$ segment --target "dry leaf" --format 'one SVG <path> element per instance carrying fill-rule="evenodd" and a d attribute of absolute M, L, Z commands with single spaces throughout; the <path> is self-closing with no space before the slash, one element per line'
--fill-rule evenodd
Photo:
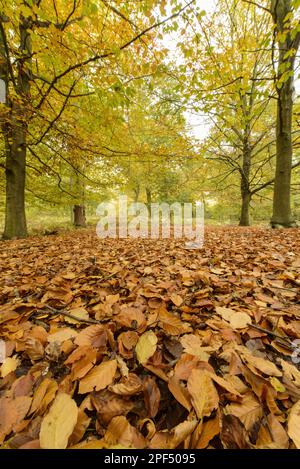
<path fill-rule="evenodd" d="M 205 370 L 194 369 L 191 373 L 187 383 L 187 388 L 191 396 L 192 403 L 195 410 L 198 418 L 201 419 L 204 417 L 211 415 L 212 411 L 218 407 L 219 399 L 217 391 L 214 385 L 212 380 L 209 375 Z"/>
<path fill-rule="evenodd" d="M 119 383 L 116 384 L 109 387 L 109 390 L 115 394 L 128 396 L 136 394 L 142 392 L 143 388 L 143 384 L 141 380 L 138 376 L 133 373 L 129 373 L 128 378 L 122 378 Z"/>
<path fill-rule="evenodd" d="M 261 404 L 255 397 L 252 392 L 247 392 L 240 403 L 233 403 L 226 406 L 226 413 L 231 414 L 239 418 L 249 432 L 253 426 L 262 418 L 263 414 Z"/>
<path fill-rule="evenodd" d="M 197 336 L 193 334 L 189 334 L 181 337 L 180 340 L 186 354 L 197 356 L 201 361 L 208 361 L 209 359 L 209 355 L 205 349 L 202 345 L 201 339 Z"/>
<path fill-rule="evenodd" d="M 1 378 L 3 378 L 13 371 L 15 371 L 19 364 L 19 360 L 15 357 L 6 357 L 0 368 L 0 372 Z"/>
<path fill-rule="evenodd" d="M 184 323 L 177 317 L 176 317 L 174 313 L 171 313 L 164 308 L 160 308 L 159 311 L 159 318 L 161 327 L 166 331 L 166 333 L 172 336 L 175 335 L 180 335 L 192 331 L 191 327 L 186 323 Z"/>
<path fill-rule="evenodd" d="M 203 424 L 202 429 L 199 440 L 196 444 L 195 448 L 198 449 L 203 449 L 207 447 L 209 443 L 214 437 L 220 433 L 220 427 L 219 416 L 217 415 L 216 417 L 207 421 Z"/>
<path fill-rule="evenodd" d="M 68 440 L 72 433 L 77 422 L 78 414 L 78 409 L 74 400 L 67 394 L 62 393 L 57 395 L 55 400 L 48 413 L 44 418 L 41 425 L 40 436 L 40 447 L 44 449 L 65 449 L 68 444 Z"/>
<path fill-rule="evenodd" d="M 147 331 L 140 337 L 136 346 L 135 350 L 138 361 L 142 364 L 146 363 L 150 357 L 152 357 L 156 350 L 157 344 L 158 339 L 157 338 L 153 331 Z"/>
<path fill-rule="evenodd" d="M 168 387 L 170 391 L 178 402 L 189 411 L 191 410 L 192 406 L 189 394 L 186 388 L 181 385 L 179 379 L 178 379 L 175 374 L 173 377 L 169 379 Z"/>
<path fill-rule="evenodd" d="M 288 418 L 288 434 L 291 439 L 292 439 L 297 449 L 300 449 L 300 401 L 299 401 L 295 404 L 294 404 L 290 411 Z"/>
<path fill-rule="evenodd" d="M 79 393 L 82 394 L 93 391 L 94 389 L 98 391 L 104 389 L 111 384 L 115 376 L 117 368 L 117 360 L 111 360 L 101 363 L 100 365 L 96 366 L 80 381 L 79 386 Z"/>

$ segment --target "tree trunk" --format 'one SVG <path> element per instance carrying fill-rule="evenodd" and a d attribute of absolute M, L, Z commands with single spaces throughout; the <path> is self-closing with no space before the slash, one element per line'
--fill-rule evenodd
<path fill-rule="evenodd" d="M 86 227 L 86 221 L 85 210 L 85 206 L 83 205 L 74 205 L 73 211 L 74 213 L 74 225 L 77 227 Z"/>
<path fill-rule="evenodd" d="M 7 145 L 6 154 L 6 200 L 5 227 L 3 237 L 5 239 L 22 238 L 27 236 L 27 232 L 25 210 L 25 186 L 26 164 L 26 130 L 22 128 L 21 122 L 19 128 L 15 128 L 12 133 L 13 143 Z"/>
<path fill-rule="evenodd" d="M 271 224 L 274 227 L 280 226 L 285 227 L 295 226 L 291 211 L 291 177 L 293 150 L 292 137 L 293 102 L 295 57 L 299 47 L 300 37 L 300 32 L 293 31 L 293 27 L 289 23 L 288 15 L 292 15 L 292 4 L 290 0 L 271 0 L 272 12 L 275 28 L 275 34 L 279 33 L 283 36 L 284 40 L 278 40 L 279 51 L 278 70 L 276 79 L 277 91 L 278 95 L 277 108 L 276 143 L 276 169 L 274 186 L 273 209 L 273 213 Z M 289 72 L 289 76 L 283 75 Z"/>
<path fill-rule="evenodd" d="M 147 204 L 150 209 L 152 201 L 152 196 L 151 189 L 147 188 L 146 188 Z"/>
<path fill-rule="evenodd" d="M 137 203 L 139 198 L 140 190 L 140 186 L 139 184 L 137 185 L 133 188 L 134 196 L 134 202 Z"/>
<path fill-rule="evenodd" d="M 276 139 L 276 169 L 274 189 L 272 226 L 280 225 L 286 227 L 294 226 L 295 222 L 292 217 L 291 208 L 291 176 L 293 149 L 292 140 L 292 126 L 293 104 L 293 80 L 291 77 L 282 87 L 279 91 L 278 98 L 277 130 Z"/>
<path fill-rule="evenodd" d="M 250 210 L 251 194 L 248 192 L 244 192 L 246 193 L 242 194 L 242 202 L 240 220 L 239 225 L 242 226 L 250 226 Z"/>
<path fill-rule="evenodd" d="M 251 193 L 249 187 L 249 182 L 251 166 L 251 156 L 252 158 L 251 150 L 249 142 L 249 130 L 247 126 L 245 133 L 245 136 L 243 146 L 243 157 L 241 177 L 241 195 L 242 201 L 240 219 L 239 226 L 250 226 L 250 211 Z"/>
<path fill-rule="evenodd" d="M 26 237 L 27 233 L 25 207 L 26 154 L 27 144 L 26 140 L 29 115 L 29 110 L 26 105 L 30 100 L 31 58 L 32 49 L 31 44 L 31 39 L 29 31 L 30 25 L 30 20 L 21 16 L 19 25 L 20 37 L 19 55 L 17 65 L 18 69 L 17 78 L 13 83 L 17 96 L 9 96 L 8 78 L 9 76 L 8 69 L 9 59 L 7 56 L 4 45 L 4 28 L 1 32 L 0 49 L 1 59 L 2 63 L 0 72 L 1 76 L 5 76 L 7 86 L 6 105 L 9 109 L 2 125 L 2 131 L 4 136 L 6 156 L 6 165 L 5 169 L 6 179 L 6 202 L 5 225 L 3 237 L 7 239 Z M 10 79 L 14 78 L 10 75 Z"/>

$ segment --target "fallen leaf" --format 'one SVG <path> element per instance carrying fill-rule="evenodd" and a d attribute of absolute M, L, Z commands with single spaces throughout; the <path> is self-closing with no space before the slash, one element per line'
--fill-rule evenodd
<path fill-rule="evenodd" d="M 19 360 L 15 357 L 6 357 L 0 368 L 0 372 L 1 378 L 3 378 L 13 371 L 15 371 L 19 364 Z"/>
<path fill-rule="evenodd" d="M 161 327 L 166 331 L 166 333 L 172 336 L 175 335 L 180 335 L 192 331 L 191 327 L 186 323 L 184 323 L 173 313 L 171 313 L 164 308 L 160 308 L 159 311 L 159 319 Z"/>
<path fill-rule="evenodd" d="M 74 430 L 78 417 L 78 409 L 75 401 L 67 394 L 61 393 L 56 396 L 55 400 L 48 413 L 44 418 L 41 425 L 40 436 L 40 447 L 44 449 L 65 449 L 68 444 L 68 440 Z"/>
<path fill-rule="evenodd" d="M 294 404 L 289 413 L 288 420 L 288 434 L 289 436 L 293 441 L 297 449 L 300 449 L 300 401 L 298 401 L 298 402 Z"/>
<path fill-rule="evenodd" d="M 119 383 L 116 384 L 109 387 L 109 390 L 115 394 L 129 396 L 142 392 L 143 388 L 143 383 L 139 377 L 135 374 L 133 373 L 129 373 L 128 378 L 122 378 Z"/>
<path fill-rule="evenodd" d="M 157 338 L 153 331 L 147 331 L 140 337 L 137 343 L 135 350 L 138 361 L 143 364 L 147 362 L 150 357 L 152 357 L 156 350 L 157 344 L 158 339 Z"/>
<path fill-rule="evenodd" d="M 101 363 L 100 365 L 96 366 L 80 381 L 79 386 L 79 393 L 82 394 L 93 391 L 94 389 L 98 391 L 105 388 L 112 383 L 113 379 L 114 379 L 117 368 L 117 360 L 111 360 Z"/>
<path fill-rule="evenodd" d="M 187 383 L 187 388 L 191 397 L 192 403 L 195 410 L 198 418 L 201 419 L 211 415 L 212 411 L 218 407 L 219 397 L 216 389 L 214 385 L 212 380 L 209 375 L 205 370 L 194 369 L 191 373 Z"/>

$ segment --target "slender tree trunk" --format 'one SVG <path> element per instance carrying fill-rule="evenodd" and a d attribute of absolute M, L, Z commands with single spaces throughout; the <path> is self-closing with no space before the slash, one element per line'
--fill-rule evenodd
<path fill-rule="evenodd" d="M 73 211 L 74 213 L 74 225 L 77 227 L 86 227 L 86 223 L 85 206 L 83 205 L 74 205 Z"/>
<path fill-rule="evenodd" d="M 291 183 L 292 161 L 293 152 L 292 137 L 293 96 L 293 92 L 294 88 L 293 84 L 294 80 L 291 77 L 282 87 L 279 91 L 278 98 L 277 124 L 276 147 L 276 168 L 274 188 L 272 226 L 280 225 L 286 227 L 294 226 L 295 222 L 292 217 L 291 208 Z"/>
<path fill-rule="evenodd" d="M 295 57 L 299 47 L 300 37 L 300 32 L 293 31 L 294 26 L 289 24 L 289 15 L 292 15 L 292 5 L 291 0 L 271 0 L 272 13 L 275 27 L 275 34 L 280 33 L 284 40 L 278 40 L 279 53 L 278 66 L 276 81 L 278 97 L 277 108 L 276 143 L 276 169 L 274 186 L 273 209 L 273 213 L 271 224 L 274 227 L 280 226 L 285 227 L 295 226 L 295 221 L 292 216 L 291 207 L 291 177 L 293 152 L 292 135 L 293 103 Z M 283 74 L 289 73 L 288 77 Z"/>
<path fill-rule="evenodd" d="M 30 32 L 29 34 L 30 21 L 21 15 L 19 24 L 20 38 L 19 56 L 17 64 L 18 71 L 14 86 L 17 97 L 13 96 L 9 98 L 9 92 L 7 89 L 7 106 L 9 110 L 2 125 L 2 130 L 4 135 L 6 155 L 6 204 L 5 225 L 3 237 L 7 239 L 26 237 L 27 233 L 25 207 L 26 154 L 27 146 L 26 140 L 29 115 L 28 114 L 27 104 L 30 100 L 31 53 L 32 52 Z M 4 46 L 4 29 L 1 33 L 2 42 L 0 48 L 1 52 L 1 58 L 8 71 L 8 59 Z"/>
<path fill-rule="evenodd" d="M 5 239 L 22 238 L 27 236 L 27 232 L 25 210 L 25 186 L 26 164 L 26 129 L 20 121 L 18 126 L 12 129 L 12 143 L 6 145 L 6 200 L 5 227 L 3 237 Z"/>
<path fill-rule="evenodd" d="M 140 185 L 138 184 L 139 185 L 135 185 L 137 186 L 133 188 L 134 196 L 134 202 L 137 203 L 139 198 L 140 190 Z"/>
<path fill-rule="evenodd" d="M 152 202 L 152 196 L 151 189 L 147 188 L 146 189 L 147 203 L 149 207 L 150 207 L 150 206 Z"/>
<path fill-rule="evenodd" d="M 241 210 L 240 221 L 239 225 L 242 226 L 250 226 L 250 210 L 251 194 L 248 192 L 244 192 L 246 193 L 242 194 L 242 203 Z"/>
<path fill-rule="evenodd" d="M 249 187 L 250 182 L 249 182 L 251 166 L 251 150 L 249 142 L 248 134 L 248 129 L 246 129 L 246 133 L 244 142 L 243 147 L 243 160 L 241 178 L 241 195 L 242 201 L 240 219 L 239 226 L 250 226 L 250 211 L 251 193 Z"/>

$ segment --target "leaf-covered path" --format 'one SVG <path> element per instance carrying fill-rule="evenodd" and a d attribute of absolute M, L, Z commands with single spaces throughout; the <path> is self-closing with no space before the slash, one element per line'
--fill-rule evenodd
<path fill-rule="evenodd" d="M 93 231 L 84 230 L 62 235 L 6 242 L 0 244 L 0 326 L 1 350 L 6 349 L 6 358 L 0 368 L 0 440 L 2 447 L 15 448 L 273 448 L 300 448 L 300 372 L 298 368 L 294 341 L 300 338 L 299 288 L 300 284 L 300 230 L 274 230 L 229 228 L 207 228 L 204 248 L 200 250 L 185 250 L 183 240 L 99 240 Z"/>

